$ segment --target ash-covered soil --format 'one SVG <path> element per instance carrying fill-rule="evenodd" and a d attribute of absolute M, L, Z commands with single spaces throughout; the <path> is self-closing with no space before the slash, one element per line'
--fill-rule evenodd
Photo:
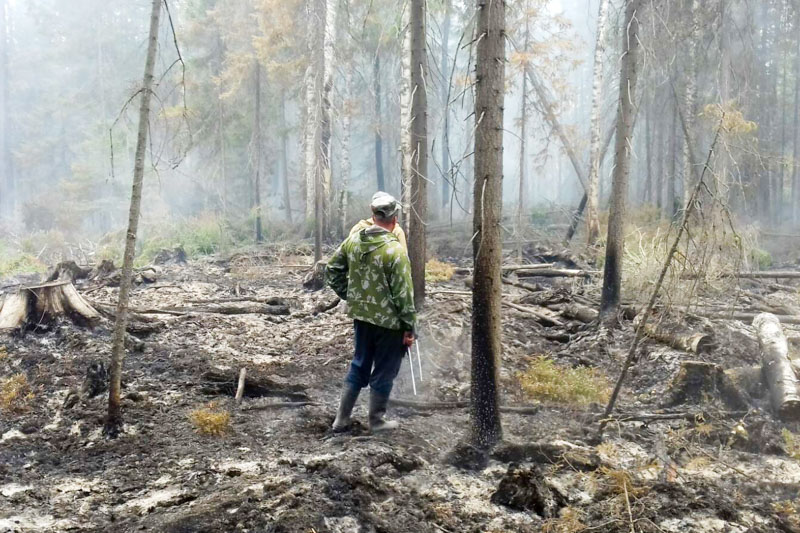
<path fill-rule="evenodd" d="M 705 324 L 715 331 L 718 348 L 707 355 L 687 354 L 651 341 L 644 342 L 619 402 L 618 417 L 609 423 L 601 444 L 592 439 L 601 406 L 541 405 L 538 412 L 503 412 L 504 442 L 491 458 L 477 458 L 478 470 L 460 469 L 447 462 L 469 427 L 468 409 L 446 405 L 435 410 L 393 406 L 389 413 L 402 422 L 400 431 L 375 437 L 366 430 L 366 392 L 358 402 L 353 430 L 336 436 L 328 431 L 352 350 L 352 331 L 342 305 L 320 312 L 333 298 L 329 291 L 309 292 L 302 288 L 303 269 L 283 267 L 269 258 L 163 266 L 156 282 L 136 287 L 132 306 L 140 310 L 172 310 L 171 314 L 147 314 L 164 325 L 141 337 L 144 346 L 128 352 L 123 379 L 124 433 L 116 440 L 105 440 L 101 434 L 107 394 L 90 397 L 81 391 L 89 366 L 107 362 L 110 354 L 110 321 L 88 331 L 69 323 L 4 338 L 5 355 L 0 355 L 0 376 L 26 375 L 31 395 L 0 414 L 0 531 L 319 532 L 688 532 L 747 532 L 800 531 L 798 500 L 800 466 L 781 431 L 800 429 L 773 419 L 761 383 L 747 385 L 747 409 L 732 409 L 718 390 L 704 390 L 700 402 L 663 407 L 669 385 L 685 360 L 703 360 L 729 369 L 758 365 L 759 353 L 752 328 L 740 322 L 719 320 Z M 563 365 L 591 365 L 615 379 L 632 337 L 631 322 L 612 332 L 566 320 L 562 326 L 546 326 L 522 311 L 504 308 L 504 352 L 500 376 L 505 406 L 531 405 L 516 377 L 538 355 L 548 355 Z M 432 287 L 428 306 L 422 317 L 422 380 L 415 398 L 405 362 L 393 396 L 424 403 L 461 401 L 469 399 L 470 304 L 461 276 Z M 176 309 L 211 305 L 208 300 L 276 297 L 287 301 L 290 315 L 225 315 Z M 230 429 L 222 436 L 200 435 L 189 414 L 209 405 L 231 414 Z M 236 378 L 242 366 L 261 388 L 247 391 L 240 407 L 232 399 Z M 78 288 L 92 302 L 114 303 L 117 289 L 86 284 Z M 586 292 L 580 280 L 550 282 L 545 289 L 573 295 Z M 507 285 L 508 299 L 521 299 L 527 291 Z M 294 265 L 308 258 L 282 256 L 281 263 Z M 228 376 L 228 383 L 216 383 L 209 376 Z"/>

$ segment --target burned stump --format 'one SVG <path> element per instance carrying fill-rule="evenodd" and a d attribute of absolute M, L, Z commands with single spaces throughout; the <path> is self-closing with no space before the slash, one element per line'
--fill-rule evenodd
<path fill-rule="evenodd" d="M 524 467 L 512 464 L 502 479 L 497 490 L 491 497 L 491 503 L 502 505 L 515 510 L 533 512 L 545 519 L 557 517 L 560 508 L 566 505 L 565 498 L 557 492 L 553 491 L 545 479 L 539 467 L 535 465 Z"/>
<path fill-rule="evenodd" d="M 685 404 L 699 404 L 709 400 L 719 400 L 730 409 L 737 410 L 747 409 L 749 405 L 746 395 L 736 386 L 719 365 L 698 361 L 684 361 L 668 388 L 666 392 L 666 399 L 662 406 L 669 407 Z"/>
<path fill-rule="evenodd" d="M 325 274 L 327 263 L 324 261 L 320 261 L 315 264 L 313 268 L 305 277 L 303 281 L 303 287 L 308 290 L 315 291 L 321 290 L 325 285 Z"/>
<path fill-rule="evenodd" d="M 74 281 L 80 279 L 84 279 L 88 277 L 91 271 L 90 269 L 83 268 L 79 266 L 73 261 L 63 261 L 54 267 L 47 277 L 46 282 L 52 282 L 57 280 L 62 281 Z"/>
<path fill-rule="evenodd" d="M 65 317 L 79 325 L 92 327 L 99 321 L 100 315 L 77 291 L 70 281 L 56 281 L 39 285 L 20 287 L 16 292 L 7 294 L 0 305 L 0 332 L 9 332 L 27 327 L 37 328 L 50 326 L 58 320 Z"/>

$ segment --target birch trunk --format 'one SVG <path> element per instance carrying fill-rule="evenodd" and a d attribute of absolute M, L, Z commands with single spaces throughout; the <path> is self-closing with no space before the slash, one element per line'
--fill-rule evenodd
<path fill-rule="evenodd" d="M 762 355 L 762 369 L 769 387 L 772 406 L 776 414 L 782 419 L 800 419 L 800 396 L 797 389 L 797 379 L 792 365 L 788 355 L 788 345 L 779 320 L 776 316 L 769 313 L 762 313 L 753 319 L 753 324 L 756 330 Z"/>
<path fill-rule="evenodd" d="M 340 37 L 344 41 L 342 45 L 345 52 L 343 56 L 344 60 L 344 76 L 342 92 L 341 125 L 341 149 L 340 162 L 341 184 L 339 211 L 340 218 L 339 231 L 339 237 L 343 239 L 347 234 L 348 191 L 351 171 L 352 167 L 350 149 L 352 113 L 353 107 L 352 96 L 353 44 L 349 35 L 350 21 L 350 9 L 349 0 L 345 0 L 340 24 L 338 28 Z"/>
<path fill-rule="evenodd" d="M 10 43 L 8 37 L 7 27 L 8 11 L 6 0 L 0 0 L 0 190 L 2 190 L 2 201 L 0 209 L 4 210 L 4 215 L 8 216 L 14 207 L 15 187 L 12 170 L 11 157 L 9 146 L 9 84 L 8 51 Z"/>
<path fill-rule="evenodd" d="M 108 412 L 104 432 L 110 438 L 115 438 L 120 432 L 122 425 L 121 401 L 120 397 L 122 365 L 125 353 L 125 338 L 129 298 L 131 288 L 136 239 L 140 215 L 146 150 L 153 81 L 153 73 L 158 42 L 158 34 L 162 0 L 152 0 L 152 7 L 146 59 L 142 87 L 137 140 L 128 226 L 121 276 L 120 287 L 113 336 L 111 357 Z"/>
<path fill-rule="evenodd" d="M 598 210 L 599 206 L 600 145 L 601 114 L 602 108 L 604 60 L 609 0 L 601 0 L 599 8 L 597 23 L 597 35 L 594 58 L 593 75 L 591 122 L 590 155 L 589 173 L 587 187 L 586 215 L 587 241 L 588 245 L 594 245 L 598 239 L 600 230 Z"/>
<path fill-rule="evenodd" d="M 382 112 L 381 107 L 382 100 L 380 62 L 380 51 L 376 49 L 373 67 L 373 75 L 375 99 L 375 136 L 374 143 L 376 171 L 377 189 L 381 191 L 385 191 L 385 182 L 383 162 Z"/>
<path fill-rule="evenodd" d="M 475 115 L 476 119 L 475 140 L 474 206 L 473 223 L 475 237 L 473 241 L 474 275 L 472 329 L 471 401 L 470 419 L 472 443 L 479 448 L 488 449 L 495 445 L 502 435 L 499 407 L 498 377 L 501 352 L 501 298 L 502 278 L 501 274 L 502 246 L 500 222 L 502 217 L 503 139 L 503 120 L 505 65 L 505 0 L 477 0 L 477 38 Z"/>
<path fill-rule="evenodd" d="M 323 66 L 323 82 L 321 124 L 322 130 L 320 143 L 322 173 L 323 219 L 323 233 L 332 227 L 332 202 L 333 194 L 332 161 L 333 148 L 332 137 L 332 117 L 333 109 L 332 102 L 334 82 L 334 70 L 336 57 L 334 44 L 336 32 L 336 23 L 338 0 L 324 0 L 325 13 L 324 17 Z"/>
<path fill-rule="evenodd" d="M 791 183 L 792 213 L 792 223 L 797 224 L 800 219 L 799 215 L 800 191 L 800 177 L 798 173 L 800 166 L 800 131 L 800 33 L 797 33 L 795 45 L 795 56 L 794 73 L 795 77 L 794 100 L 793 142 L 793 153 Z M 795 28 L 800 27 L 800 10 L 796 10 L 795 21 Z"/>
<path fill-rule="evenodd" d="M 627 213 L 627 201 L 631 156 L 633 141 L 635 111 L 634 104 L 638 70 L 639 29 L 637 12 L 641 0 L 628 0 L 626 4 L 625 27 L 626 31 L 623 35 L 623 53 L 621 64 L 619 102 L 615 151 L 615 164 L 612 185 L 612 192 L 605 259 L 601 306 L 601 314 L 606 318 L 615 316 L 620 302 L 622 278 L 622 263 L 624 251 L 624 226 Z"/>

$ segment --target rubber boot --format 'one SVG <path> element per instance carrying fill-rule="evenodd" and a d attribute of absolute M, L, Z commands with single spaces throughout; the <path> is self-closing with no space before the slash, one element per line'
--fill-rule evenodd
<path fill-rule="evenodd" d="M 351 424 L 351 414 L 360 392 L 360 389 L 355 389 L 345 384 L 340 401 L 336 417 L 333 424 L 332 429 L 335 432 L 345 431 Z"/>
<path fill-rule="evenodd" d="M 399 424 L 395 421 L 388 421 L 383 418 L 386 412 L 389 397 L 377 393 L 373 390 L 370 391 L 369 412 L 369 425 L 371 432 L 376 433 L 392 430 L 397 428 Z"/>

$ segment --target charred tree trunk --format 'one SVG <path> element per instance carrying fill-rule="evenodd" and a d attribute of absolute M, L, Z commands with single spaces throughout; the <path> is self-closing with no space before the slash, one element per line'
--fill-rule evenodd
<path fill-rule="evenodd" d="M 599 236 L 600 229 L 598 213 L 599 207 L 599 186 L 600 164 L 600 130 L 603 88 L 603 61 L 605 50 L 604 46 L 608 14 L 609 0 L 601 0 L 599 8 L 597 23 L 597 35 L 594 59 L 591 123 L 590 155 L 589 172 L 586 195 L 587 199 L 586 203 L 587 209 L 586 219 L 587 231 L 587 241 L 590 246 L 595 244 Z"/>
<path fill-rule="evenodd" d="M 621 65 L 619 107 L 618 111 L 615 156 L 615 166 L 613 176 L 612 193 L 605 260 L 601 307 L 601 313 L 605 318 L 616 314 L 620 302 L 622 278 L 622 264 L 624 249 L 624 225 L 626 217 L 628 189 L 635 109 L 634 105 L 637 76 L 639 37 L 637 11 L 641 0 L 627 0 L 623 42 L 623 54 Z"/>
<path fill-rule="evenodd" d="M 409 221 L 408 252 L 411 265 L 415 304 L 418 310 L 422 307 L 425 297 L 426 233 L 427 211 L 427 164 L 428 156 L 427 133 L 427 94 L 425 77 L 427 73 L 426 20 L 426 0 L 411 0 L 410 26 L 411 38 L 411 77 L 412 97 L 411 108 L 412 118 L 411 126 L 410 211 L 408 215 Z"/>
<path fill-rule="evenodd" d="M 411 62 L 412 44 L 411 14 L 410 12 L 413 8 L 410 4 L 406 3 L 402 13 L 403 30 L 402 49 L 400 63 L 401 67 L 400 108 L 400 140 L 401 172 L 400 181 L 401 201 L 403 208 L 401 212 L 401 224 L 406 233 L 409 234 L 411 179 L 412 181 L 412 124 L 413 118 L 412 103 L 413 99 L 412 72 L 413 66 Z"/>
<path fill-rule="evenodd" d="M 475 133 L 474 213 L 473 225 L 475 237 L 473 241 L 474 275 L 472 329 L 471 407 L 471 440 L 478 448 L 491 448 L 501 437 L 502 433 L 499 406 L 498 376 L 501 351 L 501 277 L 502 247 L 500 223 L 502 215 L 503 137 L 503 121 L 505 62 L 505 0 L 477 0 L 477 38 L 475 115 L 477 123 Z"/>
<path fill-rule="evenodd" d="M 376 50 L 373 65 L 373 73 L 375 100 L 375 137 L 374 141 L 377 188 L 380 191 L 385 191 L 385 181 L 383 163 L 383 146 L 382 131 L 381 88 L 380 57 L 379 50 Z"/>
<path fill-rule="evenodd" d="M 108 411 L 104 432 L 109 438 L 115 438 L 119 433 L 122 423 L 121 402 L 120 398 L 122 365 L 125 352 L 125 338 L 129 298 L 132 282 L 136 239 L 140 215 L 147 139 L 153 81 L 153 73 L 158 42 L 158 34 L 162 0 L 153 0 L 146 61 L 143 79 L 134 170 L 129 217 L 116 318 L 113 334 Z"/>

